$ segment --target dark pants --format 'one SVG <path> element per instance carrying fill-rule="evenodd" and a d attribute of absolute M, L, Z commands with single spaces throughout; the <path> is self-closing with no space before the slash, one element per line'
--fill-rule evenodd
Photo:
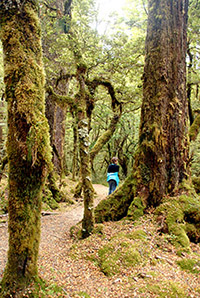
<path fill-rule="evenodd" d="M 115 180 L 110 180 L 108 181 L 109 185 L 109 191 L 108 195 L 110 195 L 113 191 L 114 193 L 115 188 L 116 190 L 117 184 Z"/>

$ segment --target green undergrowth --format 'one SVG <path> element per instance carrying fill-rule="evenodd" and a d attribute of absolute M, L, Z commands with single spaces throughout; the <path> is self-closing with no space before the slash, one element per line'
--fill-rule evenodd
<path fill-rule="evenodd" d="M 106 277 L 114 282 L 120 280 L 121 286 L 128 293 L 136 292 L 136 297 L 142 297 L 146 295 L 146 297 L 189 297 L 191 287 L 187 285 L 191 283 L 199 276 L 200 256 L 200 249 L 199 244 L 193 244 L 194 252 L 191 248 L 180 253 L 180 245 L 175 246 L 177 235 L 160 232 L 160 223 L 157 222 L 157 216 L 149 213 L 141 217 L 136 221 L 129 220 L 128 218 L 115 222 L 111 222 L 95 225 L 95 233 L 86 239 L 79 239 L 78 232 L 81 227 L 80 223 L 76 226 L 72 228 L 71 235 L 74 241 L 69 254 L 73 261 L 84 263 L 92 263 L 95 268 Z M 194 297 L 199 297 L 199 283 L 193 290 Z M 187 273 L 184 280 L 182 275 L 183 270 Z"/>
<path fill-rule="evenodd" d="M 198 259 L 189 259 L 185 258 L 181 260 L 176 261 L 178 262 L 177 263 L 180 267 L 183 270 L 196 274 L 200 274 L 200 258 Z"/>
<path fill-rule="evenodd" d="M 154 297 L 167 298 L 165 297 L 172 298 L 184 298 L 188 297 L 186 294 L 185 290 L 183 289 L 181 285 L 172 281 L 166 281 L 168 282 L 154 283 L 147 283 L 145 286 L 145 288 L 143 287 L 142 286 L 139 290 L 142 294 L 145 290 L 145 292 L 151 295 Z"/>

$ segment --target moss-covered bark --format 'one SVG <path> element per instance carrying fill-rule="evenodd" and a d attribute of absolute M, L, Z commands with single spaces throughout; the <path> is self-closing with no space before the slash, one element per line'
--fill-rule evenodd
<path fill-rule="evenodd" d="M 80 89 L 79 93 L 76 98 L 77 104 L 77 114 L 79 145 L 79 150 L 81 162 L 81 172 L 82 184 L 84 196 L 84 214 L 82 222 L 82 237 L 88 237 L 92 233 L 94 226 L 94 191 L 91 179 L 90 163 L 89 144 L 90 146 L 89 137 L 89 125 L 87 115 L 87 109 L 85 97 L 86 97 L 85 80 L 85 73 L 87 69 L 85 65 L 80 63 L 80 64 L 77 68 L 77 79 L 79 82 Z"/>
<path fill-rule="evenodd" d="M 41 192 L 47 173 L 47 169 L 51 164 L 51 152 L 49 138 L 48 124 L 45 117 L 44 88 L 45 79 L 42 61 L 41 41 L 40 26 L 37 14 L 38 8 L 38 2 L 33 0 L 23 1 L 10 1 L 2 0 L 0 6 L 0 30 L 4 53 L 4 59 L 6 95 L 6 99 L 8 103 L 8 133 L 7 150 L 9 169 L 9 244 L 8 259 L 2 282 L 1 297 L 14 297 L 20 293 L 29 283 L 37 278 L 37 260 L 39 245 L 40 233 Z"/>
<path fill-rule="evenodd" d="M 119 219 L 125 215 L 134 220 L 143 214 L 146 208 L 159 206 L 157 211 L 164 212 L 164 219 L 168 232 L 176 236 L 176 244 L 188 248 L 189 244 L 189 238 L 199 242 L 199 234 L 198 211 L 200 203 L 196 197 L 191 182 L 189 163 L 188 111 L 188 104 L 186 96 L 186 37 L 188 0 L 171 1 L 159 0 L 160 1 L 150 0 L 149 4 L 148 27 L 146 41 L 146 54 L 143 81 L 143 98 L 138 149 L 135 156 L 135 161 L 132 174 L 118 190 L 98 205 L 94 212 L 97 222 Z M 125 204 L 125 209 L 120 210 Z M 185 199 L 183 204 L 183 195 Z M 188 197 L 188 205 L 186 203 Z"/>
<path fill-rule="evenodd" d="M 114 220 L 118 220 L 126 216 L 130 205 L 134 197 L 135 189 L 135 181 L 133 177 L 133 175 L 130 175 L 120 187 L 118 187 L 114 193 L 110 195 L 105 199 L 101 201 L 95 209 L 95 221 L 98 223 L 105 221 Z"/>

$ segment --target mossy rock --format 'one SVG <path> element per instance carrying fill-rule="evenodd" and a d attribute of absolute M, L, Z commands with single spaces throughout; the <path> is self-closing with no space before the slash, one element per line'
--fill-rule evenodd
<path fill-rule="evenodd" d="M 103 200 L 99 203 L 95 209 L 95 219 L 96 223 L 101 223 L 105 221 L 116 221 L 121 219 L 127 215 L 128 209 L 133 199 L 133 193 L 135 180 L 131 174 L 124 182 L 124 183 L 117 188 L 111 195 L 109 195 L 107 199 Z"/>
<path fill-rule="evenodd" d="M 178 266 L 179 265 L 181 269 L 195 274 L 200 274 L 200 259 L 190 259 L 187 258 L 177 261 Z"/>

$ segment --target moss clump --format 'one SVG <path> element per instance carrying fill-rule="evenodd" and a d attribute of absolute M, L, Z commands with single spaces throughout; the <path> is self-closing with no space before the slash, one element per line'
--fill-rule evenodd
<path fill-rule="evenodd" d="M 78 240 L 82 239 L 82 233 L 80 225 L 74 225 L 76 226 L 72 226 L 70 229 L 70 237 L 75 240 L 75 239 Z"/>
<path fill-rule="evenodd" d="M 142 230 L 136 230 L 131 233 L 127 234 L 127 237 L 130 239 L 134 240 L 138 239 L 142 239 L 143 240 L 147 238 L 147 236 L 146 232 L 145 232 Z"/>
<path fill-rule="evenodd" d="M 154 297 L 154 295 L 156 295 L 155 297 L 159 297 L 164 298 L 166 297 L 171 298 L 182 298 L 187 297 L 184 290 L 181 285 L 178 284 L 173 282 L 162 282 L 158 284 L 150 284 L 150 283 L 145 286 L 145 293 L 146 291 L 146 290 Z M 143 288 L 139 288 L 142 293 L 144 290 Z"/>
<path fill-rule="evenodd" d="M 143 205 L 142 201 L 140 197 L 135 197 L 130 206 L 129 205 L 128 214 L 127 213 L 128 217 L 128 218 L 134 221 L 138 219 L 139 217 L 143 216 L 145 207 Z"/>
<path fill-rule="evenodd" d="M 104 228 L 103 224 L 97 224 L 99 225 L 95 225 L 93 232 L 93 234 L 103 235 L 104 233 L 103 232 L 103 228 Z"/>
<path fill-rule="evenodd" d="M 108 276 L 113 276 L 111 275 L 117 274 L 121 271 L 123 267 L 130 267 L 135 265 L 139 263 L 142 259 L 140 254 L 136 247 L 129 242 L 124 240 L 125 241 L 120 241 L 120 239 L 113 239 L 113 240 L 110 244 L 106 245 L 98 251 L 99 261 L 99 265 L 103 273 Z"/>
<path fill-rule="evenodd" d="M 54 210 L 58 208 L 59 206 L 59 205 L 53 197 L 52 192 L 47 188 L 46 187 L 44 191 L 43 189 L 43 193 L 42 202 L 46 204 L 47 204 L 48 207 L 50 207 L 50 209 Z"/>
<path fill-rule="evenodd" d="M 3 190 L 4 191 L 0 191 L 0 214 L 4 214 L 8 213 L 8 200 L 5 195 L 5 191 Z"/>
<path fill-rule="evenodd" d="M 185 248 L 189 253 L 190 240 L 195 242 L 199 242 L 200 236 L 200 215 L 199 211 L 200 207 L 200 200 L 198 196 L 193 193 L 191 195 L 187 195 L 187 194 L 175 197 L 169 197 L 164 199 L 162 204 L 156 209 L 155 213 L 157 217 L 157 219 L 161 216 L 165 224 L 165 230 L 161 228 L 161 232 L 169 232 L 169 234 L 174 235 L 172 242 L 177 249 Z"/>
<path fill-rule="evenodd" d="M 179 261 L 177 261 L 177 263 L 180 267 L 183 270 L 188 271 L 195 274 L 199 274 L 200 272 L 200 259 L 196 260 L 198 259 L 185 259 L 187 258 L 183 259 Z"/>

